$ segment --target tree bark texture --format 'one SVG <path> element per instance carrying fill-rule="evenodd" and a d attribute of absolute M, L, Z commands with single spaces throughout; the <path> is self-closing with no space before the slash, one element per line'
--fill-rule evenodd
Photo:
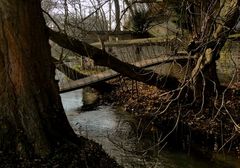
<path fill-rule="evenodd" d="M 29 157 L 29 155 L 34 155 L 45 156 L 56 146 L 70 137 L 76 137 L 68 122 L 62 106 L 61 100 L 58 94 L 58 87 L 54 77 L 55 67 L 51 60 L 50 47 L 48 43 L 48 34 L 42 14 L 40 1 L 32 0 L 1 0 L 0 3 L 0 87 L 0 150 L 6 152 L 13 151 L 23 157 Z"/>

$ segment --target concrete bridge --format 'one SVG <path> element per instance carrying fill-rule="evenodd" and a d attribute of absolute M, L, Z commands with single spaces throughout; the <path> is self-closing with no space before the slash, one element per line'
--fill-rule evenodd
<path fill-rule="evenodd" d="M 84 78 L 66 83 L 64 85 L 60 85 L 60 93 L 68 92 L 71 91 L 79 89 L 90 85 L 95 84 L 100 82 L 109 80 L 119 76 L 120 74 L 110 69 L 96 74 L 94 74 Z M 170 57 L 160 57 L 144 60 L 133 63 L 135 66 L 143 68 L 146 68 L 154 66 L 165 63 L 169 63 L 169 62 L 185 60 L 189 59 L 189 56 L 174 56 Z"/>

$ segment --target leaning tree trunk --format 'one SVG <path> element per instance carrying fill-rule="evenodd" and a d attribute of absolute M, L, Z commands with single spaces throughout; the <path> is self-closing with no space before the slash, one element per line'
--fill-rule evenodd
<path fill-rule="evenodd" d="M 50 53 L 50 47 L 48 43 L 47 32 L 41 10 L 40 1 L 32 0 L 1 0 L 0 3 L 0 151 L 9 153 L 13 152 L 23 157 L 27 157 L 35 155 L 42 156 L 48 155 L 55 146 L 68 139 L 76 137 L 68 122 L 62 106 L 60 97 L 58 94 L 58 89 L 57 84 L 54 79 L 54 74 L 55 68 L 51 60 Z"/>
<path fill-rule="evenodd" d="M 195 56 L 196 60 L 196 63 L 191 75 L 192 86 L 195 91 L 195 95 L 197 99 L 203 99 L 208 98 L 215 94 L 219 87 L 220 83 L 217 75 L 216 62 L 220 57 L 220 53 L 223 47 L 226 42 L 229 35 L 238 21 L 239 15 L 239 8 L 240 0 L 236 0 L 232 1 L 228 0 L 220 6 L 220 1 L 213 0 L 208 2 L 208 3 L 197 0 L 202 8 L 199 10 L 202 14 L 200 18 L 192 16 L 192 18 L 195 18 L 198 29 L 194 29 L 193 36 L 193 40 L 188 47 L 190 54 Z"/>

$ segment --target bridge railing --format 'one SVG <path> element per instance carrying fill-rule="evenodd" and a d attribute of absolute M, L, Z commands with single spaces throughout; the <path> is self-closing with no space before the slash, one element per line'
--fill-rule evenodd
<path fill-rule="evenodd" d="M 177 51 L 178 48 L 179 50 L 180 42 L 174 37 L 170 37 L 166 39 L 160 38 L 147 38 L 141 39 L 125 40 L 110 42 L 104 42 L 103 44 L 99 42 L 98 43 L 94 43 L 90 44 L 92 45 L 99 48 L 103 48 L 112 55 L 124 62 L 132 63 L 140 61 L 147 59 L 155 58 L 159 57 L 175 55 Z M 101 70 L 102 68 L 103 67 L 95 66 L 92 60 L 88 58 L 84 58 L 85 60 L 85 65 L 83 65 L 89 69 L 97 69 Z"/>

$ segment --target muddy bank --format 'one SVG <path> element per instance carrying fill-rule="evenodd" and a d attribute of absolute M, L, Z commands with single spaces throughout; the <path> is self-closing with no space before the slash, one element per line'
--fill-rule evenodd
<path fill-rule="evenodd" d="M 230 89 L 228 89 L 216 98 L 211 99 L 210 101 L 205 103 L 205 106 L 195 103 L 191 104 L 177 101 L 171 101 L 170 94 L 166 94 L 164 91 L 160 90 L 155 87 L 146 85 L 142 83 L 121 78 L 121 80 L 117 79 L 110 82 L 119 86 L 110 93 L 103 95 L 99 102 L 104 103 L 109 103 L 123 106 L 125 110 L 133 115 L 138 119 L 139 123 L 137 127 L 139 132 L 144 136 L 150 134 L 162 135 L 158 140 L 160 144 L 167 143 L 174 148 L 181 149 L 187 152 L 197 151 L 196 152 L 204 153 L 206 157 L 212 157 L 212 153 L 230 153 L 237 157 L 240 157 L 240 143 L 238 122 L 240 124 L 240 94 L 239 87 L 237 84 Z"/>

